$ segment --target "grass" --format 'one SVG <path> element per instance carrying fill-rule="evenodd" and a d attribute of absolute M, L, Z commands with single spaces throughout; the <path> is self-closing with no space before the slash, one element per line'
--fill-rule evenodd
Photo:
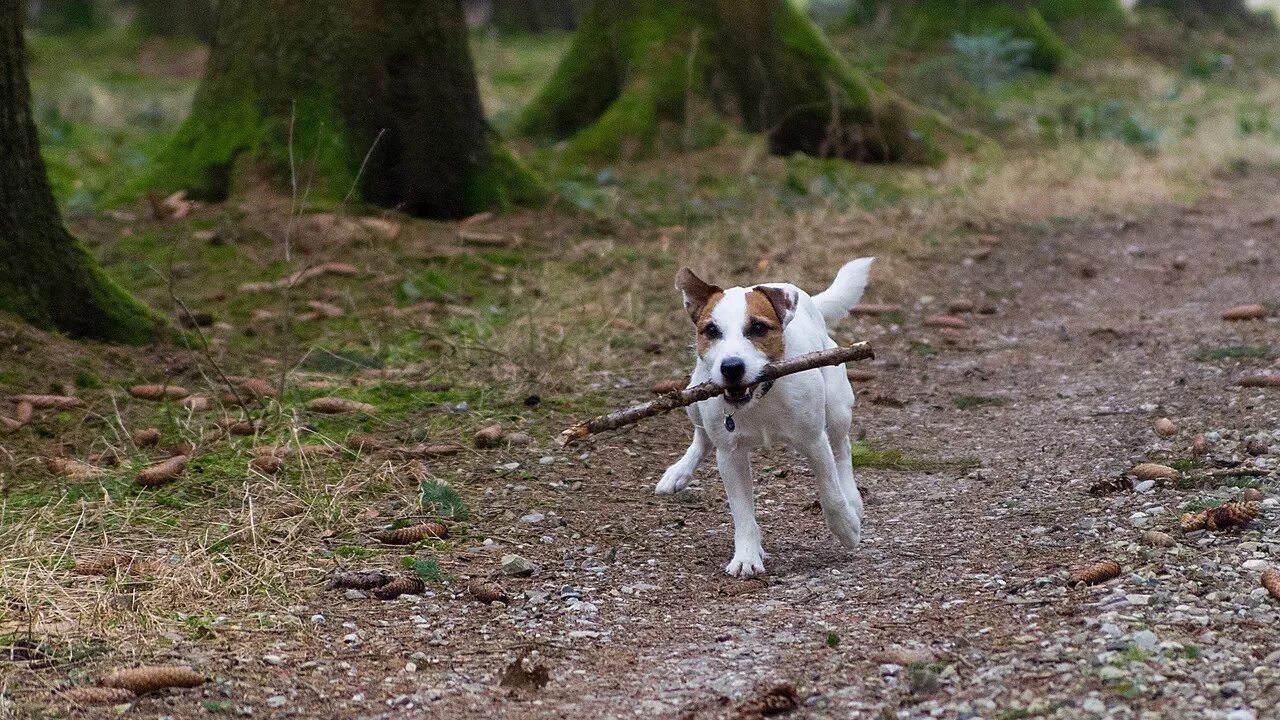
<path fill-rule="evenodd" d="M 1203 362 L 1212 362 L 1227 359 L 1264 359 L 1270 357 L 1270 350 L 1267 346 L 1251 345 L 1235 345 L 1231 346 L 1201 346 L 1190 355 L 1193 359 Z"/>
<path fill-rule="evenodd" d="M 960 395 L 953 397 L 952 401 L 956 408 L 962 410 L 971 410 L 986 407 L 997 407 L 1005 405 L 1008 401 L 1006 398 L 991 396 L 973 395 Z"/>
<path fill-rule="evenodd" d="M 867 442 L 858 442 L 853 445 L 852 453 L 853 465 L 860 468 L 890 470 L 913 472 L 940 472 L 948 470 L 957 470 L 968 469 L 980 466 L 981 462 L 977 457 L 937 458 L 913 455 L 899 449 L 883 448 Z"/>

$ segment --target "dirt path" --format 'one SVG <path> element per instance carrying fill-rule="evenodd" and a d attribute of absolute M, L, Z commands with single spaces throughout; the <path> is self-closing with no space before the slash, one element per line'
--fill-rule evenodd
<path fill-rule="evenodd" d="M 817 496 L 807 469 L 790 453 L 776 450 L 756 458 L 760 518 L 770 556 L 766 586 L 730 580 L 720 570 L 731 553 L 732 530 L 714 467 L 704 466 L 693 489 L 672 499 L 651 494 L 659 474 L 683 448 L 689 433 L 683 417 L 665 418 L 588 446 L 587 455 L 522 453 L 515 471 L 476 468 L 489 488 L 473 525 L 490 543 L 467 539 L 444 568 L 456 579 L 417 598 L 380 603 L 319 590 L 309 605 L 288 610 L 315 628 L 307 633 L 225 638 L 173 652 L 189 662 L 198 653 L 228 682 L 209 692 L 263 717 L 758 717 L 766 691 L 782 683 L 795 689 L 805 717 L 1138 717 L 1268 717 L 1279 699 L 1275 603 L 1257 593 L 1258 562 L 1280 548 L 1273 527 L 1280 513 L 1269 503 L 1255 528 L 1241 535 L 1180 537 L 1175 549 L 1144 548 L 1137 540 L 1148 527 L 1175 531 L 1181 503 L 1238 494 L 1237 488 L 1164 488 L 1094 497 L 1085 488 L 1127 469 L 1144 453 L 1184 458 L 1194 432 L 1223 432 L 1212 456 L 1275 467 L 1280 450 L 1280 391 L 1240 389 L 1233 382 L 1246 369 L 1262 370 L 1272 359 L 1197 361 L 1188 356 L 1199 347 L 1280 344 L 1280 325 L 1273 320 L 1231 325 L 1218 318 L 1232 304 L 1280 299 L 1280 183 L 1269 180 L 1155 219 L 1070 226 L 1050 232 L 1008 232 L 983 262 L 938 264 L 931 306 L 909 306 L 905 329 L 861 319 L 846 322 L 844 337 L 871 337 L 879 350 L 875 379 L 860 385 L 856 423 L 874 443 L 927 457 L 979 457 L 980 468 L 921 472 L 862 469 L 857 476 L 869 495 L 864 545 L 850 556 L 839 551 L 812 504 Z M 465 577 L 491 573 L 510 552 L 539 566 L 531 577 L 502 579 L 512 603 L 487 607 L 465 596 Z M 971 316 L 972 330 L 952 347 L 918 322 L 953 297 L 995 304 L 995 314 Z M 1091 589 L 1066 587 L 1064 571 L 1100 557 L 1113 557 L 1126 568 L 1119 579 Z M 542 689 L 503 687 L 507 665 L 526 652 L 525 666 L 550 673 Z M 1233 440 L 1258 431 L 1272 433 L 1271 454 L 1259 460 L 1235 451 Z M 1150 429 L 1159 416 L 1172 417 L 1182 431 L 1163 440 Z M 162 699 L 141 705 L 183 715 L 191 704 Z M 995 404 L 959 410 L 960 397 Z"/>

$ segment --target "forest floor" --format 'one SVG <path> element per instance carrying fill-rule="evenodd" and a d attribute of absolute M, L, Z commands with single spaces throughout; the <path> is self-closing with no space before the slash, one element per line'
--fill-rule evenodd
<path fill-rule="evenodd" d="M 189 664 L 216 680 L 200 689 L 141 698 L 130 714 L 201 718 L 209 712 L 300 717 L 755 717 L 770 693 L 813 717 L 1023 717 L 1042 716 L 1265 717 L 1278 699 L 1278 603 L 1259 588 L 1259 572 L 1280 549 L 1275 499 L 1264 499 L 1262 517 L 1243 533 L 1181 535 L 1176 520 L 1182 509 L 1236 497 L 1245 484 L 1275 492 L 1280 410 L 1273 390 L 1238 387 L 1237 378 L 1274 367 L 1280 327 L 1275 319 L 1226 323 L 1222 311 L 1241 302 L 1276 302 L 1280 183 L 1274 176 L 1220 181 L 1201 202 L 1127 219 L 1065 223 L 1043 232 L 1005 228 L 986 233 L 974 254 L 918 260 L 926 284 L 874 296 L 905 308 L 892 318 L 846 320 L 837 337 L 872 340 L 879 355 L 858 387 L 857 431 L 868 439 L 858 479 L 868 498 L 864 542 L 854 553 L 841 552 L 823 527 L 809 470 L 786 450 L 761 453 L 756 462 L 760 516 L 770 557 L 764 583 L 724 577 L 732 533 L 714 468 L 704 467 L 694 488 L 674 497 L 653 496 L 653 485 L 690 436 L 684 417 L 671 416 L 564 451 L 549 442 L 574 411 L 538 412 L 530 445 L 405 463 L 397 451 L 312 461 L 346 465 L 337 483 L 290 515 L 252 478 L 210 502 L 243 530 L 219 539 L 153 541 L 183 564 L 182 552 L 216 556 L 250 574 L 276 573 L 287 587 L 230 600 L 216 585 L 237 572 L 216 569 L 178 622 L 143 611 L 165 580 L 131 579 L 128 566 L 94 578 L 55 565 L 6 593 L 40 640 L 19 663 L 2 660 L 11 711 L 35 710 L 23 694 L 130 662 Z M 396 489 L 347 511 L 366 529 L 412 513 L 396 502 L 416 492 L 417 472 L 448 477 L 472 506 L 469 519 L 450 521 L 452 538 L 408 551 L 435 560 L 441 573 L 421 594 L 383 601 L 322 587 L 327 567 L 397 569 L 399 556 L 324 516 L 362 475 L 380 475 Z M 82 560 L 101 542 L 126 552 L 164 533 L 105 522 L 112 513 L 145 515 L 152 500 L 136 491 L 112 488 L 77 500 L 81 516 L 45 544 Z M 627 350 L 645 375 L 597 391 L 603 406 L 643 400 L 648 382 L 687 370 L 678 307 L 661 318 L 675 324 L 657 347 Z M 1148 458 L 1179 461 L 1185 480 L 1095 497 L 1086 490 Z M 945 339 L 920 320 L 959 300 L 989 312 L 964 316 L 971 328 Z M 1102 557 L 1121 563 L 1121 577 L 1091 588 L 1068 587 L 1065 573 Z M 469 579 L 495 576 L 511 600 L 486 606 L 466 592 Z M 144 641 L 91 649 L 98 616 L 103 639 L 132 623 Z M 534 565 L 532 576 L 504 576 L 503 557 L 514 553 Z M 1155 527 L 1176 537 L 1171 548 L 1144 547 L 1139 536 Z M 93 596 L 88 606 L 39 607 L 57 593 Z M 1166 415 L 1180 428 L 1172 437 L 1156 436 L 1152 423 Z M 1208 456 L 1192 456 L 1191 439 L 1202 432 L 1210 439 Z M 374 427 L 372 433 L 394 448 L 406 438 Z M 1269 455 L 1243 452 L 1244 438 L 1264 443 Z M 1229 468 L 1228 477 L 1204 478 L 1215 467 Z M 799 279 L 817 288 L 826 277 Z"/>
<path fill-rule="evenodd" d="M 84 46 L 92 68 L 61 62 L 70 40 L 36 39 L 33 76 L 43 144 L 68 222 L 114 277 L 157 309 L 201 326 L 191 345 L 130 349 L 67 341 L 0 317 L 0 416 L 14 416 L 16 393 L 74 394 L 84 406 L 44 411 L 0 441 L 0 717 L 618 717 L 751 718 L 791 710 L 796 717 L 1268 717 L 1280 698 L 1280 605 L 1258 583 L 1280 549 L 1280 389 L 1239 387 L 1239 378 L 1280 371 L 1280 131 L 1268 119 L 1280 82 L 1223 65 L 1206 78 L 1134 58 L 1091 62 L 1059 78 L 1022 77 L 973 106 L 1013 149 L 926 168 L 873 168 L 764 154 L 758 140 L 733 136 L 716 149 L 599 169 L 561 169 L 551 208 L 445 224 L 280 197 L 254 187 L 224 205 L 155 198 L 107 211 L 95 205 L 162 142 L 189 99 L 201 53 L 103 37 Z M 685 377 L 692 363 L 688 322 L 670 285 L 681 263 L 722 284 L 784 279 L 818 291 L 847 259 L 877 255 L 866 302 L 899 306 L 842 322 L 837 340 L 870 340 L 878 359 L 858 365 L 855 462 L 867 504 L 863 545 L 842 552 L 823 526 L 809 469 L 781 447 L 756 456 L 758 510 L 770 558 L 762 581 L 725 577 L 733 533 L 714 466 L 706 465 L 689 491 L 655 497 L 656 479 L 689 441 L 688 420 L 676 414 L 561 450 L 552 443 L 559 430 L 584 416 L 647 399 L 652 382 Z M 552 67 L 560 44 L 477 41 L 475 51 L 490 112 L 500 127 Z M 209 680 L 202 687 L 149 694 L 121 707 L 76 709 L 55 694 L 137 664 L 187 664 Z M 1239 532 L 1179 532 L 1180 513 L 1239 498 L 1248 487 L 1262 491 L 1261 516 Z M 421 592 L 386 601 L 325 585 L 337 569 L 408 573 L 426 582 Z M 382 528 L 439 518 L 450 537 L 391 547 L 372 537 Z M 208 400 L 207 410 L 130 397 L 134 383 L 177 384 Z M 137 487 L 139 469 L 180 451 L 193 459 L 172 484 Z M 1120 563 L 1120 576 L 1092 587 L 1071 587 L 1068 573 L 1103 558 Z M 1144 459 L 1178 467 L 1181 479 L 1135 486 L 1124 475 Z M 306 404 L 331 395 L 371 405 L 362 411 L 326 416 Z M 1222 312 L 1241 303 L 1263 303 L 1266 319 L 1227 323 Z M 492 577 L 508 601 L 484 605 L 467 587 Z M 506 435 L 494 448 L 473 448 L 473 434 L 496 423 Z M 954 311 L 968 329 L 926 328 L 925 317 Z M 250 462 L 266 446 L 284 458 L 276 473 Z M 1144 543 L 1148 529 L 1169 533 L 1172 547 Z M 1162 416 L 1178 426 L 1171 436 L 1154 432 Z M 320 267 L 294 284 L 262 285 Z M 154 446 L 134 433 L 157 429 Z"/>

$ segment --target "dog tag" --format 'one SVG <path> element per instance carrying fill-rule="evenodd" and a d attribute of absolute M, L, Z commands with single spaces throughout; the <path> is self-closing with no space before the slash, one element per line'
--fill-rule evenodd
<path fill-rule="evenodd" d="M 730 414 L 729 416 L 725 416 L 724 425 L 725 429 L 729 432 L 733 432 L 736 426 L 733 418 Z"/>

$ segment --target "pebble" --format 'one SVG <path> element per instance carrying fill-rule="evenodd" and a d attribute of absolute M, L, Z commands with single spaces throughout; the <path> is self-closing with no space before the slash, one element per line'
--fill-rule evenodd
<path fill-rule="evenodd" d="M 515 577 L 523 577 L 532 575 L 538 568 L 529 560 L 519 555 L 513 554 L 505 554 L 501 560 L 501 569 L 503 574 Z"/>
<path fill-rule="evenodd" d="M 1150 493 L 1155 488 L 1156 482 L 1153 480 L 1144 480 L 1136 485 L 1134 488 L 1135 492 L 1142 494 Z"/>
<path fill-rule="evenodd" d="M 284 661 L 283 656 L 270 654 L 266 655 L 263 655 L 261 659 L 265 664 L 276 666 L 281 665 Z"/>
<path fill-rule="evenodd" d="M 1261 571 L 1269 568 L 1269 562 L 1264 559 L 1251 559 L 1244 562 L 1242 566 L 1244 569 L 1254 571 Z"/>
<path fill-rule="evenodd" d="M 1159 640 L 1155 633 L 1149 630 L 1142 630 L 1133 634 L 1130 639 L 1133 645 L 1144 650 L 1153 650 L 1157 648 L 1159 644 Z"/>
<path fill-rule="evenodd" d="M 529 524 L 538 523 L 544 520 L 545 514 L 534 512 L 521 517 L 521 522 Z"/>
<path fill-rule="evenodd" d="M 361 600 L 366 599 L 370 596 L 365 592 L 357 589 L 349 589 L 344 592 L 344 598 L 348 600 Z"/>

